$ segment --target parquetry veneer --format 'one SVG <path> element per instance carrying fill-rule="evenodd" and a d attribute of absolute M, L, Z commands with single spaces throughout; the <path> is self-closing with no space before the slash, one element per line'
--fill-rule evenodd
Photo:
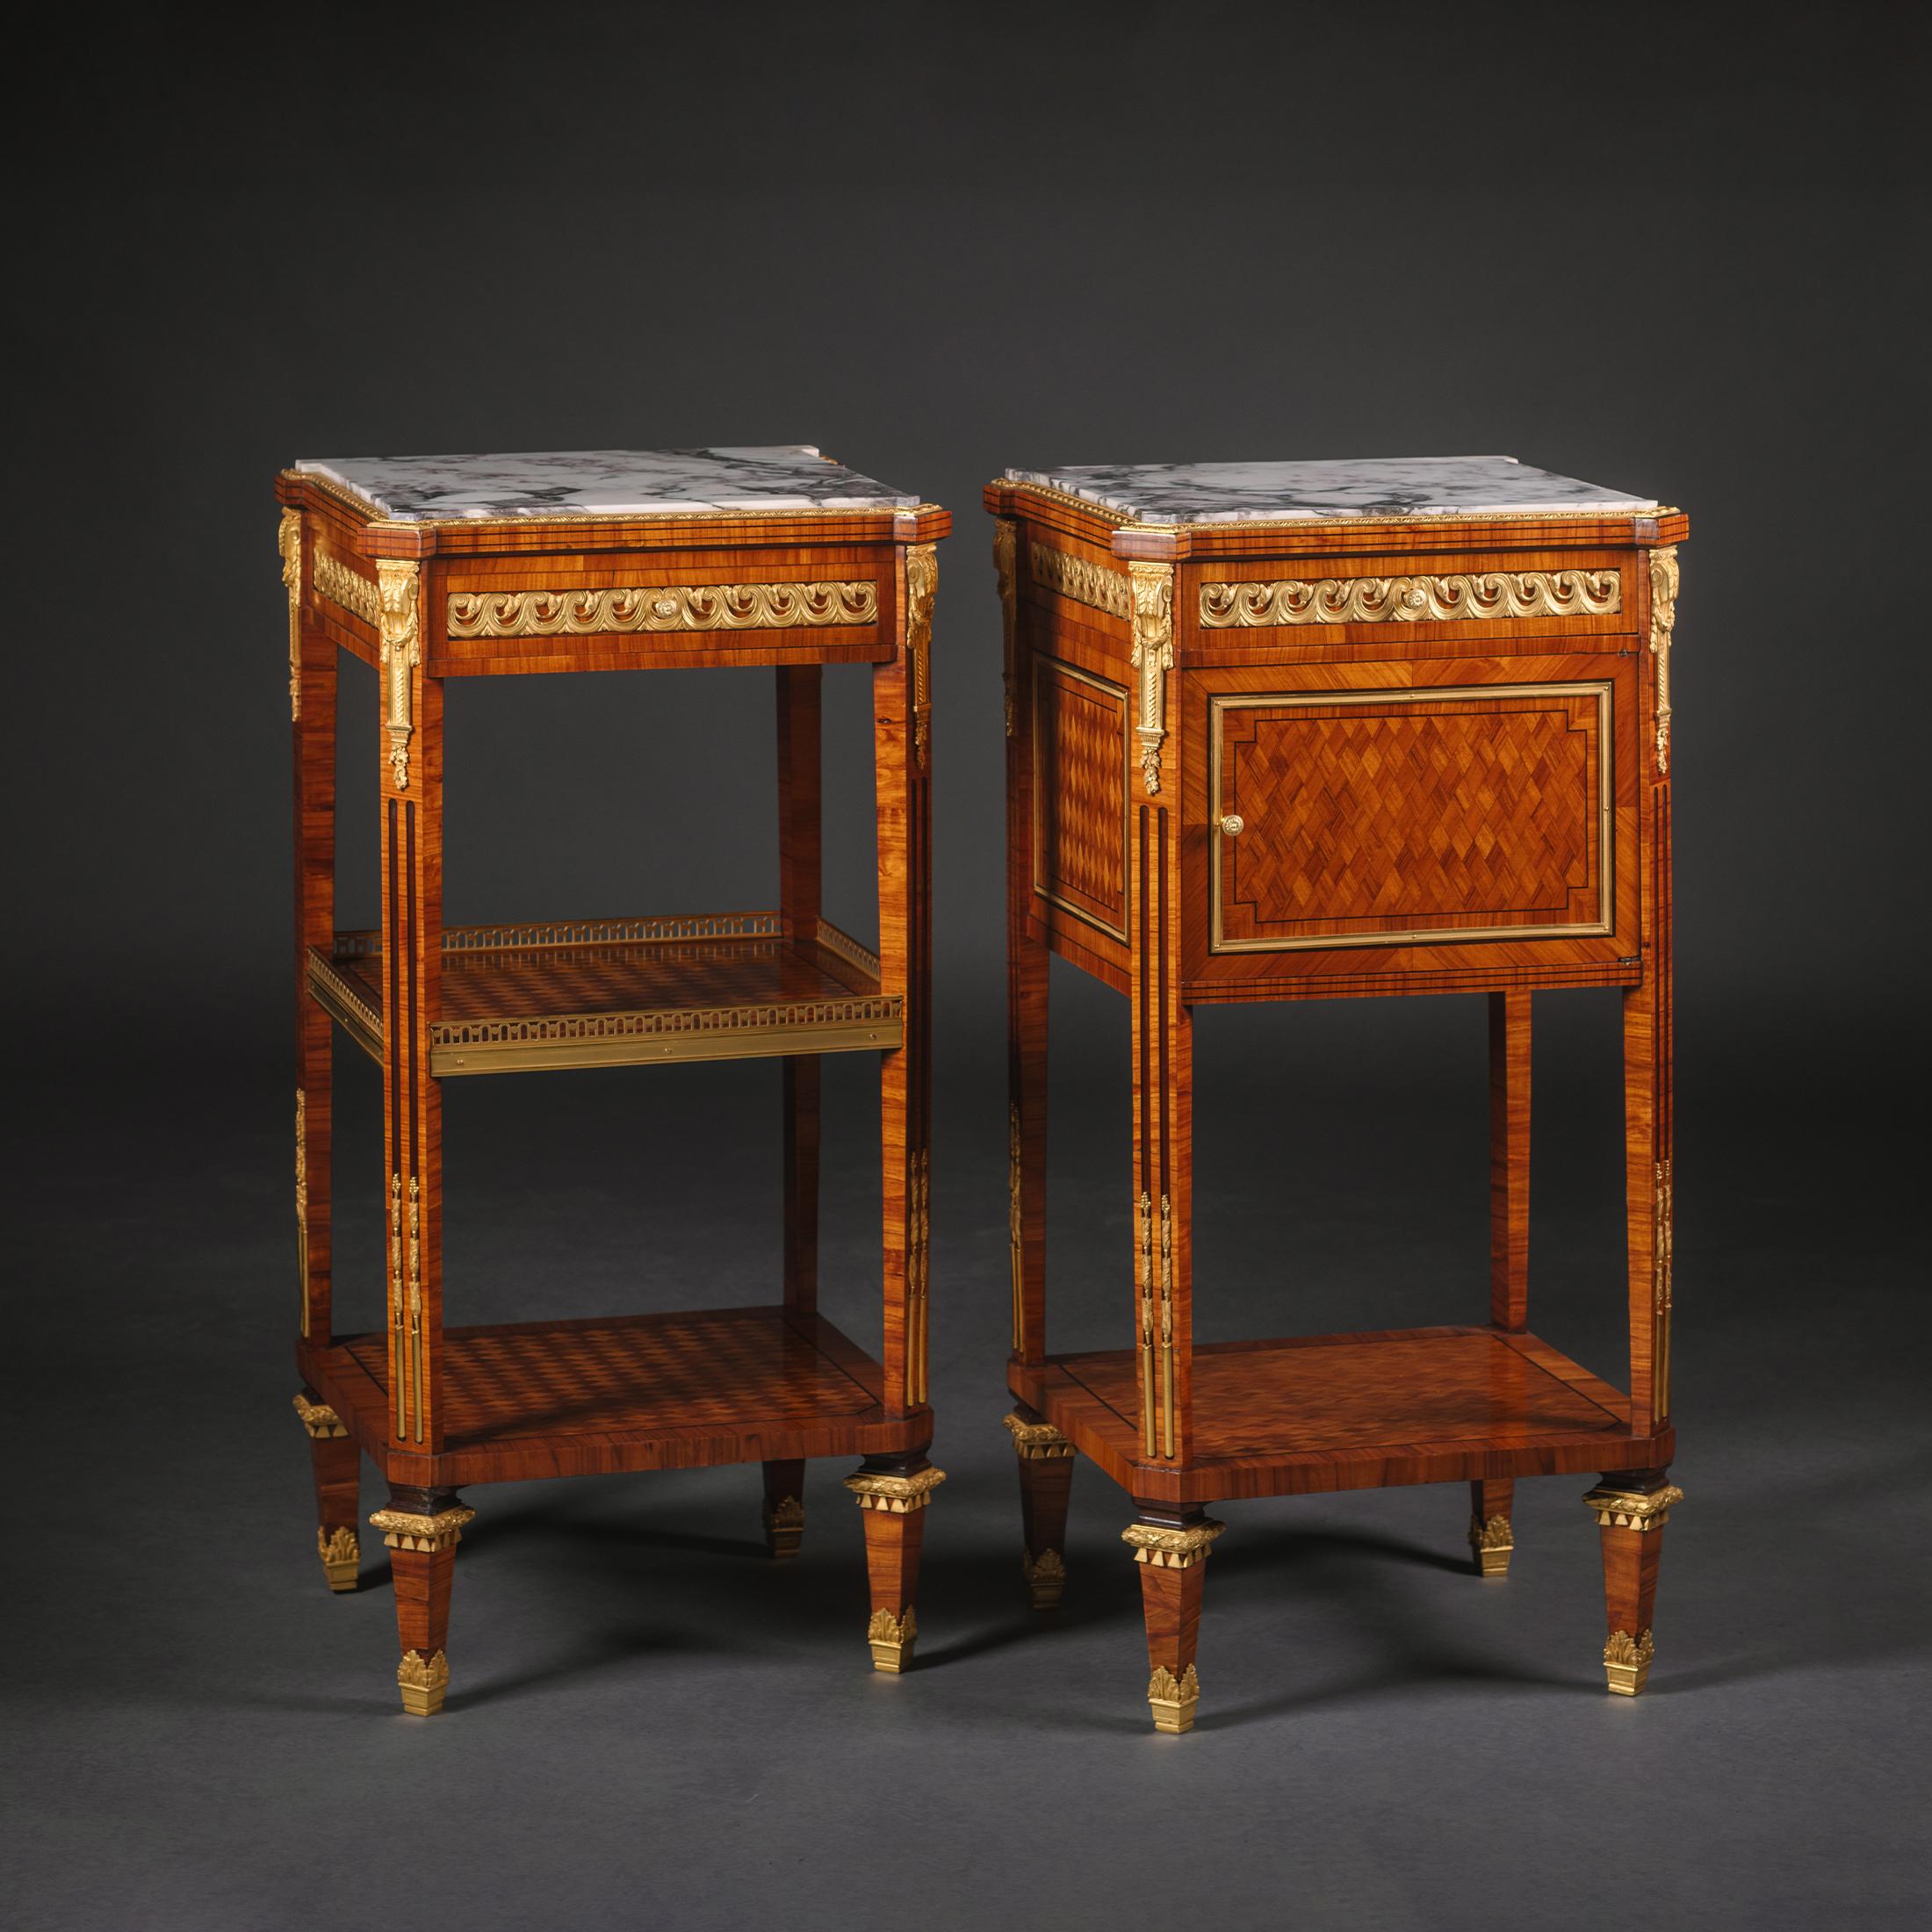
<path fill-rule="evenodd" d="M 800 449 L 370 460 L 299 465 L 278 478 L 296 787 L 296 1215 L 300 1283 L 297 1409 L 312 1441 L 321 1555 L 331 1590 L 356 1585 L 357 1457 L 366 1454 L 389 1483 L 389 1506 L 375 1514 L 394 1574 L 404 1709 L 429 1715 L 443 1706 L 455 1553 L 473 1515 L 462 1487 L 533 1477 L 746 1462 L 762 1465 L 764 1532 L 773 1557 L 798 1551 L 807 1458 L 857 1454 L 877 1668 L 897 1671 L 911 1658 L 922 1513 L 935 1485 L 926 1387 L 930 744 L 927 660 L 943 513 Z M 772 1307 L 481 1327 L 444 1325 L 441 1089 L 451 1076 L 751 1056 L 782 1063 L 784 1299 Z M 748 665 L 775 667 L 781 903 L 770 912 L 446 929 L 442 923 L 443 690 L 447 677 Z M 816 1311 L 819 1054 L 879 1055 L 883 1160 L 883 1347 L 876 1360 Z M 872 667 L 881 943 L 876 956 L 823 919 L 820 903 L 820 686 L 825 664 Z M 332 1021 L 384 1069 L 386 1321 L 375 1334 L 332 1331 Z M 340 934 L 334 924 L 336 663 L 345 651 L 378 674 L 382 926 Z"/>
<path fill-rule="evenodd" d="M 1013 1433 L 1020 1457 L 1026 1573 L 1037 1608 L 1060 1601 L 1071 1458 L 1085 1455 L 1132 1496 L 1156 1727 L 1187 1730 L 1201 1694 L 1194 1654 L 1215 1500 L 1416 1483 L 1467 1483 L 1473 1569 L 1506 1574 L 1517 1478 L 1596 1470 L 1610 1632 L 1603 1662 L 1611 1690 L 1634 1695 L 1650 1669 L 1658 1533 L 1678 1492 L 1669 1484 L 1671 1160 L 1669 658 L 1684 516 L 1654 503 L 1491 458 L 1409 463 L 1183 465 L 1009 472 L 986 487 L 1006 626 Z M 1491 1299 L 1489 1325 L 1193 1344 L 1192 1009 L 1203 1003 L 1481 991 L 1490 1020 Z M 1630 1373 L 1613 1388 L 1528 1332 L 1527 1257 L 1532 993 L 1591 985 L 1623 992 Z M 1074 1355 L 1048 1352 L 1044 1279 L 1048 962 L 1054 953 L 1128 996 L 1133 1085 L 1128 1346 Z"/>

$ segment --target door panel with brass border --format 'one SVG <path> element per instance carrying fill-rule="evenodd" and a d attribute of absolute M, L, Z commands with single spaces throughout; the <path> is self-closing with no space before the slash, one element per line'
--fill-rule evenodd
<path fill-rule="evenodd" d="M 1204 892 L 1188 896 L 1204 915 L 1193 954 L 1201 977 L 1332 972 L 1459 971 L 1618 962 L 1636 948 L 1634 659 L 1629 652 L 1580 657 L 1261 668 L 1193 674 L 1189 680 L 1200 743 L 1201 835 L 1192 845 L 1205 870 Z"/>

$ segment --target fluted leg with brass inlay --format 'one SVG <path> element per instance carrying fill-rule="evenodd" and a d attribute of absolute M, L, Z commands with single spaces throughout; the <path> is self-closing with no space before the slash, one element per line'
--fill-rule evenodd
<path fill-rule="evenodd" d="M 1636 1696 L 1645 1688 L 1654 1654 L 1653 1616 L 1663 1528 L 1672 1506 L 1683 1499 L 1683 1491 L 1667 1481 L 1665 1470 L 1610 1474 L 1582 1499 L 1599 1524 L 1604 1575 L 1607 1637 L 1603 1657 L 1609 1690 L 1621 1696 Z"/>
<path fill-rule="evenodd" d="M 1075 1457 L 1074 1445 L 1055 1426 L 1038 1417 L 1032 1409 L 1020 1406 L 1005 1418 L 1016 1450 L 1021 1501 L 1024 1546 L 1022 1568 L 1034 1611 L 1048 1611 L 1059 1608 L 1065 1580 L 1064 1539 Z"/>
<path fill-rule="evenodd" d="M 867 1634 L 875 1669 L 897 1675 L 909 1666 L 918 1630 L 915 1604 L 925 1515 L 933 1491 L 946 1477 L 920 1454 L 868 1457 L 858 1473 L 845 1481 L 862 1510 L 871 1609 Z"/>
<path fill-rule="evenodd" d="M 463 1527 L 474 1518 L 474 1510 L 462 1504 L 455 1489 L 391 1487 L 389 1507 L 372 1514 L 370 1524 L 380 1531 L 391 1555 L 400 1652 L 397 1680 L 405 1712 L 427 1717 L 442 1710 L 449 1676 L 446 1649 L 455 1555 Z"/>
<path fill-rule="evenodd" d="M 805 1519 L 803 1496 L 805 1464 L 803 1460 L 768 1460 L 763 1463 L 763 1525 L 768 1553 L 775 1560 L 794 1558 L 799 1554 Z"/>
<path fill-rule="evenodd" d="M 1134 1551 L 1141 1578 L 1150 1676 L 1147 1693 L 1157 1731 L 1178 1734 L 1192 1729 L 1200 1691 L 1195 1662 L 1206 1561 L 1211 1545 L 1225 1525 L 1197 1513 L 1171 1520 L 1146 1515 L 1121 1533 Z"/>
<path fill-rule="evenodd" d="M 359 1566 L 358 1514 L 359 1455 L 356 1445 L 334 1409 L 321 1403 L 313 1389 L 305 1388 L 294 1397 L 294 1407 L 310 1440 L 318 1521 L 317 1545 L 329 1590 L 340 1593 L 356 1590 Z"/>
<path fill-rule="evenodd" d="M 1512 1515 L 1514 1481 L 1473 1481 L 1470 1485 L 1472 1509 L 1469 1540 L 1477 1572 L 1485 1578 L 1506 1577 L 1513 1548 Z"/>

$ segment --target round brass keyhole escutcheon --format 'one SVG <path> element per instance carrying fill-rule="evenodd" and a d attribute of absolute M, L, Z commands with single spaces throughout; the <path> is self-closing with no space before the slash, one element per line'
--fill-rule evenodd
<path fill-rule="evenodd" d="M 1230 814 L 1222 818 L 1220 828 L 1224 835 L 1231 838 L 1239 835 L 1244 828 L 1244 820 L 1239 814 Z"/>

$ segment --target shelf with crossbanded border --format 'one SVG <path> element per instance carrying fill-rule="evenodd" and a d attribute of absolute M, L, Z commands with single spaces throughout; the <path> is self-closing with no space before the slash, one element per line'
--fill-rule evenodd
<path fill-rule="evenodd" d="M 446 928 L 443 933 L 439 1013 L 431 1027 L 429 1072 L 439 1077 L 557 1068 L 898 1049 L 904 1042 L 903 999 L 881 992 L 878 960 L 835 926 L 818 919 L 809 936 L 788 932 L 778 912 Z M 379 932 L 339 932 L 329 953 L 309 950 L 306 978 L 312 994 L 371 1056 L 380 1059 L 389 981 Z"/>
<path fill-rule="evenodd" d="M 447 1329 L 443 1339 L 443 1451 L 432 1455 L 392 1445 L 389 1338 L 380 1333 L 344 1337 L 304 1353 L 302 1371 L 368 1453 L 386 1456 L 392 1481 L 452 1487 L 486 1481 L 886 1452 L 904 1448 L 907 1424 L 885 1419 L 880 1366 L 823 1316 L 768 1307 Z"/>
<path fill-rule="evenodd" d="M 1053 1355 L 1038 1366 L 1010 1365 L 1012 1392 L 1068 1435 L 1076 1446 L 1137 1496 L 1180 1502 L 1657 1466 L 1669 1462 L 1671 1445 L 1647 1427 L 1633 1431 L 1627 1397 L 1535 1337 L 1475 1327 L 1439 1327 L 1196 1345 L 1193 1359 L 1193 1450 L 1186 1469 L 1163 1468 L 1142 1453 L 1142 1392 L 1134 1349 Z"/>

